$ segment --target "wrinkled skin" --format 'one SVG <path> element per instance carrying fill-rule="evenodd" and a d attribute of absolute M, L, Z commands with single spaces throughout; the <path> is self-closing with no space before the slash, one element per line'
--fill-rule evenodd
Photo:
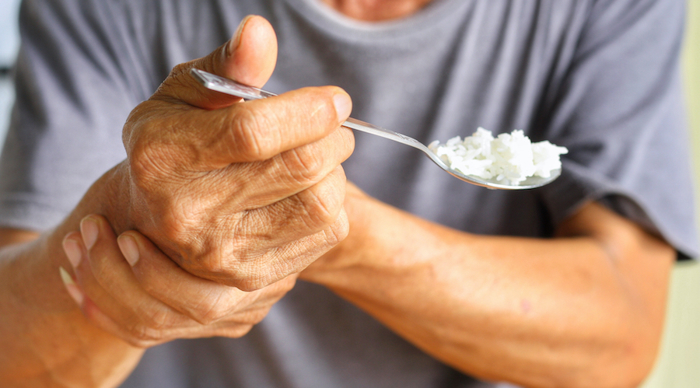
<path fill-rule="evenodd" d="M 354 144 L 351 131 L 339 127 L 351 111 L 350 97 L 337 87 L 306 88 L 264 100 L 248 102 L 202 88 L 188 73 L 194 67 L 261 87 L 272 72 L 276 58 L 276 40 L 271 26 L 259 16 L 244 20 L 236 37 L 206 57 L 177 66 L 150 99 L 140 104 L 131 113 L 122 132 L 128 158 L 106 175 L 107 185 L 116 194 L 100 216 L 93 215 L 81 221 L 82 236 L 75 232 L 68 235 L 62 244 L 74 267 L 76 285 L 67 286 L 87 317 L 102 328 L 137 346 L 149 346 L 175 338 L 221 335 L 237 337 L 248 331 L 293 284 L 299 272 L 346 237 L 349 225 L 343 208 L 346 180 L 340 164 L 351 154 Z M 132 229 L 118 239 L 127 260 L 116 253 L 116 234 Z"/>

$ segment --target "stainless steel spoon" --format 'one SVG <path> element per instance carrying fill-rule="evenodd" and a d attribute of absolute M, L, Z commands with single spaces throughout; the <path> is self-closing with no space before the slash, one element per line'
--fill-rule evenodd
<path fill-rule="evenodd" d="M 548 178 L 536 177 L 530 177 L 516 185 L 511 185 L 498 181 L 494 178 L 489 180 L 464 174 L 451 168 L 424 144 L 408 136 L 349 117 L 341 126 L 375 135 L 407 145 L 418 149 L 428 156 L 433 162 L 446 172 L 459 179 L 472 184 L 492 189 L 519 190 L 536 188 L 550 183 L 560 175 L 562 169 L 554 170 Z M 241 84 L 231 80 L 197 69 L 191 69 L 191 75 L 205 87 L 212 90 L 239 97 L 245 100 L 255 100 L 275 96 L 275 94 L 253 87 Z"/>

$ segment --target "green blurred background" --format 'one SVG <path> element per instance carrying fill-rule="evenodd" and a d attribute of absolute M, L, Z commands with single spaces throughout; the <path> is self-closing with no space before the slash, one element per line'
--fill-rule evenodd
<path fill-rule="evenodd" d="M 700 388 L 700 263 L 679 263 L 674 270 L 664 338 L 659 358 L 655 368 L 643 388 Z M 696 215 L 700 221 L 700 156 L 700 0 L 688 0 L 688 21 L 683 61 L 689 117 L 692 128 L 691 139 L 696 181 Z"/>

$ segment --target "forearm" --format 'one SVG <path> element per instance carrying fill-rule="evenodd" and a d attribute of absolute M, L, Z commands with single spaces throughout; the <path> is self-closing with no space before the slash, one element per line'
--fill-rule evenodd
<path fill-rule="evenodd" d="M 661 269 L 654 277 L 641 279 L 632 266 L 619 252 L 608 252 L 605 241 L 588 236 L 535 239 L 475 236 L 438 226 L 369 199 L 350 197 L 348 209 L 351 225 L 350 236 L 337 251 L 302 274 L 302 278 L 325 285 L 371 314 L 398 333 L 434 356 L 464 371 L 486 379 L 507 380 L 530 386 L 624 386 L 630 380 L 644 376 L 653 361 L 664 312 L 665 289 L 672 252 L 661 242 L 647 246 L 642 260 L 659 260 Z M 641 291 L 629 285 L 645 281 L 648 288 Z M 572 230 L 565 233 L 583 235 L 583 231 Z"/>
<path fill-rule="evenodd" d="M 0 349 L 0 385 L 17 387 L 60 386 L 77 387 L 81 386 L 100 387 L 115 386 L 128 375 L 140 358 L 143 350 L 129 346 L 123 341 L 97 328 L 86 320 L 75 301 L 70 298 L 59 274 L 59 266 L 71 273 L 71 266 L 64 254 L 61 244 L 66 232 L 78 230 L 81 217 L 91 213 L 117 213 L 117 209 L 107 210 L 120 199 L 108 196 L 113 194 L 109 176 L 105 176 L 91 188 L 90 193 L 64 222 L 55 229 L 40 236 L 32 242 L 9 245 L 0 251 L 0 317 Z M 109 202 L 103 198 L 113 198 Z"/>

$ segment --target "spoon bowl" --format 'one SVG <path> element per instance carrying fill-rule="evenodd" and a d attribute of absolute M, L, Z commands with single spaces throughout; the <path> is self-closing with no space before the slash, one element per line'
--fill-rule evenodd
<path fill-rule="evenodd" d="M 439 167 L 451 175 L 468 183 L 492 189 L 516 190 L 531 189 L 543 186 L 555 180 L 561 174 L 561 169 L 553 170 L 548 178 L 534 176 L 530 177 L 516 185 L 505 183 L 496 179 L 485 179 L 478 177 L 464 174 L 457 170 L 451 168 L 435 153 L 422 143 L 408 136 L 353 118 L 348 118 L 341 126 L 378 136 L 404 144 L 420 150 L 427 156 Z M 212 90 L 239 97 L 245 100 L 255 100 L 275 96 L 275 94 L 253 87 L 241 84 L 229 79 L 225 78 L 197 69 L 191 69 L 191 75 L 205 87 Z"/>

